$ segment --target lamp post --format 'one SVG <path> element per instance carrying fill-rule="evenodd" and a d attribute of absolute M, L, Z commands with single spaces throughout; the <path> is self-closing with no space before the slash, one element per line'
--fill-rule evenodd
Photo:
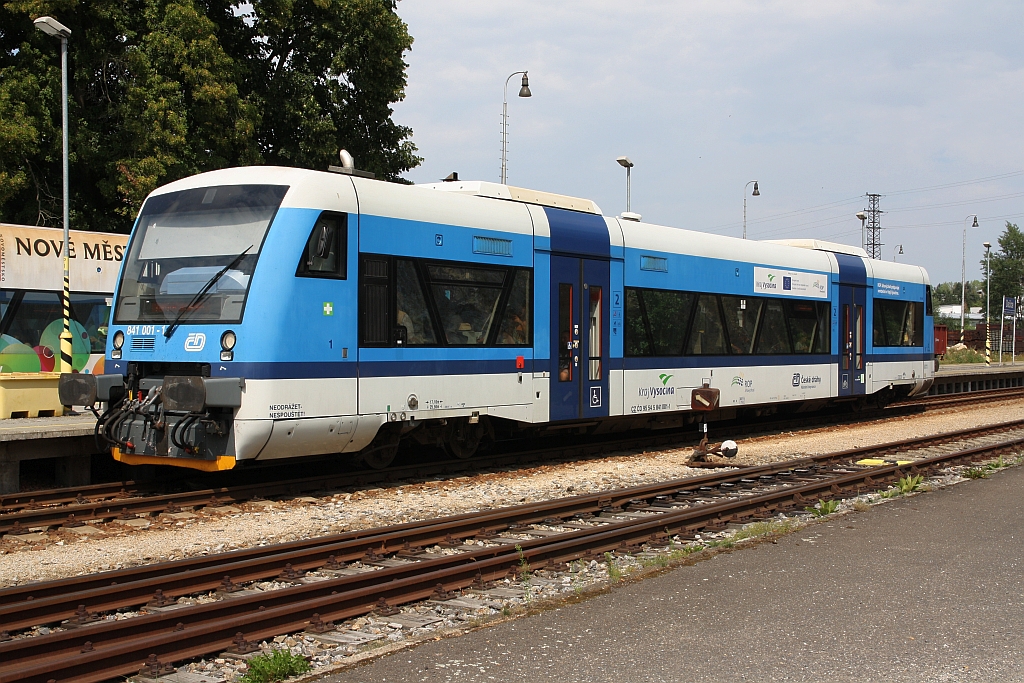
<path fill-rule="evenodd" d="M 982 244 L 986 249 L 986 305 L 985 310 L 986 332 L 986 366 L 991 366 L 990 321 L 990 253 L 991 245 L 988 241 Z"/>
<path fill-rule="evenodd" d="M 627 194 L 626 213 L 630 213 L 631 209 L 631 185 L 630 172 L 634 164 L 627 156 L 621 156 L 616 159 L 618 164 L 626 169 L 627 187 Z"/>
<path fill-rule="evenodd" d="M 895 246 L 894 249 L 894 254 L 893 261 L 896 262 L 896 257 L 897 253 L 901 255 L 904 253 L 903 250 L 903 246 L 904 245 L 900 244 Z"/>
<path fill-rule="evenodd" d="M 746 220 L 746 209 L 747 197 L 746 190 L 752 183 L 754 187 L 751 196 L 761 196 L 758 187 L 758 181 L 752 180 L 747 183 L 744 188 L 743 198 L 743 239 L 747 239 Z"/>
<path fill-rule="evenodd" d="M 527 98 L 532 96 L 529 86 L 528 75 L 528 71 L 518 71 L 509 75 L 505 82 L 503 99 L 502 122 L 502 145 L 501 168 L 501 183 L 506 185 L 507 179 L 507 142 L 508 138 L 507 91 L 508 84 L 511 78 L 516 75 L 522 74 L 522 84 L 519 93 L 519 97 Z"/>
<path fill-rule="evenodd" d="M 61 44 L 62 92 L 63 184 L 63 295 L 62 299 L 63 313 L 63 330 L 60 336 L 60 368 L 62 373 L 72 373 L 72 337 L 70 331 L 69 260 L 69 189 L 68 170 L 69 144 L 68 121 L 68 86 L 67 41 L 71 34 L 69 29 L 51 17 L 45 16 L 34 20 L 35 27 L 48 35 L 60 38 Z"/>
<path fill-rule="evenodd" d="M 977 215 L 968 215 L 965 220 L 963 235 L 962 268 L 962 286 L 961 309 L 961 328 L 960 343 L 963 344 L 965 339 L 965 309 L 966 305 L 965 296 L 965 282 L 966 284 L 965 271 L 966 239 L 967 229 L 967 221 L 973 217 L 973 223 L 972 228 L 979 228 Z"/>
<path fill-rule="evenodd" d="M 856 217 L 861 220 L 862 224 L 862 249 L 866 249 L 866 220 L 867 216 L 864 211 L 856 212 Z"/>

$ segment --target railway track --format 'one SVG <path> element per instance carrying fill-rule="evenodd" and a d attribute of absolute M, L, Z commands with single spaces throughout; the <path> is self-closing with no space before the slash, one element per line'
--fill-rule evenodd
<path fill-rule="evenodd" d="M 616 450 L 691 445 L 698 440 L 690 428 L 640 436 L 632 435 L 612 440 L 580 442 L 518 452 L 493 454 L 471 460 L 448 459 L 394 467 L 387 470 L 366 470 L 328 473 L 305 477 L 167 492 L 157 484 L 139 485 L 133 481 L 12 494 L 0 496 L 0 535 L 25 533 L 30 530 L 78 525 L 88 521 L 108 521 L 149 516 L 167 512 L 238 504 L 252 499 L 292 496 L 388 481 L 396 481 L 513 466 L 522 467 L 537 462 L 553 463 L 604 456 Z M 766 421 L 749 424 L 721 424 L 715 430 L 734 437 L 776 431 L 780 431 L 912 414 L 921 410 L 995 401 L 1024 396 L 1024 389 L 1014 388 L 973 393 L 969 395 L 929 396 L 893 405 L 887 408 L 867 411 L 838 420 L 836 416 L 803 416 L 794 419 Z"/>
<path fill-rule="evenodd" d="M 318 627 L 321 622 L 343 619 L 475 586 L 502 578 L 524 559 L 537 569 L 609 551 L 628 550 L 641 544 L 666 545 L 670 534 L 692 539 L 693 534 L 805 507 L 818 500 L 839 498 L 877 489 L 911 472 L 924 472 L 1024 448 L 1024 422 L 1020 421 L 813 457 L 778 464 L 715 472 L 704 476 L 322 538 L 0 590 L 0 627 L 9 631 L 69 619 L 67 630 L 0 642 L 0 682 L 101 681 L 135 671 L 152 655 L 161 662 L 176 662 L 244 645 L 244 641 L 258 641 L 278 635 Z M 221 588 L 225 599 L 203 605 L 166 609 L 176 596 L 209 591 Z M 97 620 L 94 613 L 139 606 L 149 600 L 155 613 L 117 621 Z M 247 582 L 276 578 L 295 585 L 274 591 L 234 590 Z M 439 556 L 421 550 L 436 543 L 458 551 Z M 887 464 L 874 466 L 856 464 L 866 458 L 890 459 Z M 319 569 L 319 580 L 302 580 L 303 571 Z"/>

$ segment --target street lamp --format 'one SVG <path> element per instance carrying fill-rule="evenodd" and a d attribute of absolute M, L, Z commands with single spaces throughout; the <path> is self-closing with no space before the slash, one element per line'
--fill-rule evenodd
<path fill-rule="evenodd" d="M 506 185 L 507 179 L 507 142 L 508 136 L 507 131 L 508 127 L 507 104 L 507 88 L 510 80 L 514 75 L 522 74 L 522 84 L 519 93 L 519 97 L 528 98 L 532 96 L 529 86 L 528 75 L 528 71 L 518 71 L 509 75 L 505 82 L 503 100 L 502 123 L 502 146 L 501 169 L 501 183 Z"/>
<path fill-rule="evenodd" d="M 856 212 L 856 217 L 861 220 L 862 224 L 862 249 L 866 249 L 866 221 L 867 215 L 864 211 Z"/>
<path fill-rule="evenodd" d="M 965 219 L 963 235 L 962 270 L 962 286 L 961 309 L 961 328 L 960 343 L 963 344 L 965 338 L 964 334 L 965 320 L 965 282 L 966 284 L 965 271 L 966 239 L 967 229 L 967 220 L 973 217 L 973 223 L 972 228 L 979 228 L 977 215 L 968 215 Z"/>
<path fill-rule="evenodd" d="M 61 44 L 62 90 L 63 182 L 63 296 L 62 300 L 63 310 L 63 330 L 60 336 L 61 373 L 72 373 L 72 337 L 70 331 L 69 260 L 69 193 L 68 168 L 69 146 L 68 121 L 68 86 L 67 41 L 71 34 L 69 29 L 51 17 L 45 16 L 34 20 L 35 27 L 48 35 L 60 38 Z"/>
<path fill-rule="evenodd" d="M 904 253 L 903 250 L 903 246 L 904 245 L 900 244 L 895 246 L 894 249 L 894 255 L 893 259 L 895 263 L 896 261 L 896 257 L 897 253 L 901 255 Z"/>
<path fill-rule="evenodd" d="M 626 213 L 630 213 L 631 199 L 631 185 L 630 172 L 632 167 L 634 167 L 634 163 L 626 156 L 621 156 L 616 159 L 618 164 L 626 169 L 627 179 L 627 196 Z"/>
<path fill-rule="evenodd" d="M 990 254 L 991 244 L 988 242 L 984 242 L 983 245 L 986 249 L 986 306 L 985 310 L 986 332 L 986 366 L 991 366 L 990 321 Z"/>
<path fill-rule="evenodd" d="M 744 188 L 743 215 L 743 239 L 747 239 L 746 220 L 746 205 L 747 199 L 746 190 L 749 185 L 753 183 L 753 190 L 750 196 L 761 196 L 758 187 L 758 181 L 752 180 L 747 183 Z"/>

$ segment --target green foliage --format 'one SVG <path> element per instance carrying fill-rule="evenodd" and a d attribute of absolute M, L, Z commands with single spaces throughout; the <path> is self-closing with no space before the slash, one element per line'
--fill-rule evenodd
<path fill-rule="evenodd" d="M 771 534 L 775 534 L 788 533 L 792 528 L 792 524 L 787 520 L 768 520 L 764 521 L 752 523 L 737 531 L 732 537 L 735 542 L 749 538 L 754 538 Z"/>
<path fill-rule="evenodd" d="M 1005 460 L 1000 453 L 996 461 L 986 464 L 985 467 L 990 470 L 996 470 L 1012 466 L 1016 463 Z"/>
<path fill-rule="evenodd" d="M 520 578 L 524 591 L 524 598 L 528 603 L 531 598 L 531 582 L 532 574 L 530 565 L 520 544 L 515 545 L 519 558 Z"/>
<path fill-rule="evenodd" d="M 240 5 L 219 0 L 96 0 L 84 4 L 53 0 L 5 0 L 0 10 L 0 221 L 58 226 L 61 212 L 60 42 L 33 29 L 32 18 L 50 14 L 73 30 L 69 45 L 69 95 L 71 226 L 80 229 L 127 231 L 146 194 L 157 186 L 199 172 L 237 165 L 270 164 L 325 169 L 342 147 L 352 152 L 361 167 L 391 181 L 420 163 L 409 129 L 393 122 L 391 104 L 404 98 L 406 80 L 404 56 L 413 42 L 395 9 L 395 0 L 258 0 Z"/>
<path fill-rule="evenodd" d="M 285 649 L 279 649 L 270 654 L 262 654 L 248 660 L 247 672 L 239 679 L 241 683 L 272 683 L 285 680 L 290 677 L 308 672 L 311 668 L 309 662 L 300 655 L 295 655 Z"/>
<path fill-rule="evenodd" d="M 604 555 L 609 575 L 609 579 L 613 582 L 618 582 L 622 576 L 622 572 L 615 561 L 611 552 L 606 552 Z"/>
<path fill-rule="evenodd" d="M 805 510 L 817 517 L 824 517 L 837 511 L 839 507 L 839 500 L 831 500 L 819 499 L 818 503 L 812 507 L 806 507 Z"/>
<path fill-rule="evenodd" d="M 998 239 L 998 250 L 993 250 L 991 257 L 991 291 L 993 319 L 998 327 L 998 317 L 1001 310 L 1002 296 L 1019 296 L 1023 294 L 1021 284 L 1024 279 L 1024 234 L 1017 225 L 1007 222 L 1004 232 Z M 985 268 L 984 258 L 982 260 L 982 273 Z"/>
<path fill-rule="evenodd" d="M 990 474 L 990 470 L 984 467 L 973 467 L 966 469 L 963 473 L 964 478 L 975 479 L 987 478 Z"/>
<path fill-rule="evenodd" d="M 919 475 L 909 475 L 898 480 L 896 488 L 900 494 L 908 494 L 918 490 L 923 481 L 923 475 L 917 474 Z"/>
<path fill-rule="evenodd" d="M 970 280 L 963 284 L 959 281 L 941 283 L 932 287 L 933 306 L 946 305 L 960 305 L 962 293 L 966 299 L 967 308 L 984 305 L 984 297 L 978 294 L 977 291 L 984 288 L 984 280 Z M 959 316 L 955 320 L 957 328 L 959 328 Z"/>
<path fill-rule="evenodd" d="M 984 354 L 969 348 L 948 350 L 940 362 L 942 364 L 955 364 L 982 363 L 986 360 Z"/>

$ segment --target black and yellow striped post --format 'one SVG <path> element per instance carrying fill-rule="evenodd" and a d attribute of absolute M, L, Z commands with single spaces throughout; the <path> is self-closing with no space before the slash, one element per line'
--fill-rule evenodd
<path fill-rule="evenodd" d="M 65 240 L 64 270 L 62 299 L 63 309 L 63 330 L 60 336 L 60 355 L 61 359 L 60 372 L 65 373 L 70 373 L 73 371 L 72 360 L 72 336 L 70 330 L 70 300 L 69 263 L 67 243 Z"/>

